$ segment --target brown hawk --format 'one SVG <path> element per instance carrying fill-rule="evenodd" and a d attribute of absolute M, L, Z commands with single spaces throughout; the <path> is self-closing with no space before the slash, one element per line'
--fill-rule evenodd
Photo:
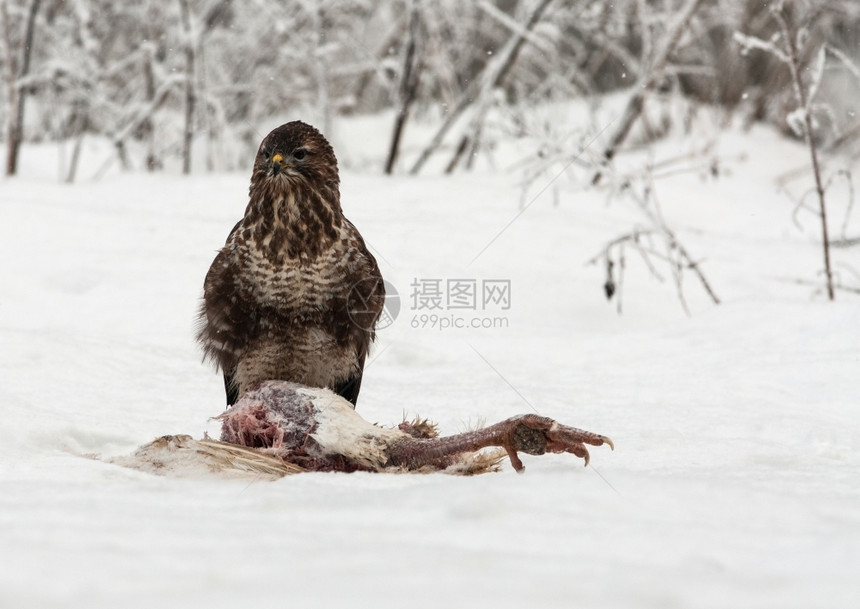
<path fill-rule="evenodd" d="M 364 364 L 385 299 L 383 280 L 376 262 L 356 228 L 341 212 L 337 163 L 332 147 L 318 130 L 298 120 L 281 125 L 263 139 L 255 160 L 250 187 L 250 199 L 243 218 L 235 225 L 206 275 L 197 337 L 207 359 L 211 359 L 223 373 L 228 405 L 234 404 L 252 384 L 267 380 L 284 380 L 333 390 L 355 405 L 360 389 Z"/>

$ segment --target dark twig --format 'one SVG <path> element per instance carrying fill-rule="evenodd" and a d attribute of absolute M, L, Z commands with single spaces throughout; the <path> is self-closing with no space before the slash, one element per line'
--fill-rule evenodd
<path fill-rule="evenodd" d="M 822 181 L 817 148 L 813 135 L 812 103 L 814 92 L 807 89 L 802 81 L 800 73 L 801 69 L 799 51 L 795 34 L 789 25 L 784 12 L 784 2 L 778 2 L 771 10 L 782 32 L 792 78 L 796 100 L 802 113 L 804 124 L 804 138 L 807 143 L 815 181 L 815 188 L 819 202 L 819 211 L 821 224 L 826 283 L 828 298 L 833 301 L 835 296 L 830 256 L 830 251 L 824 186 Z"/>
<path fill-rule="evenodd" d="M 418 7 L 419 0 L 412 0 L 409 17 L 408 37 L 404 54 L 404 63 L 400 86 L 400 107 L 396 118 L 384 171 L 388 176 L 392 173 L 394 165 L 398 157 L 402 135 L 409 113 L 411 106 L 417 95 L 420 79 L 421 61 L 416 59 L 416 50 L 420 24 L 420 13 Z"/>

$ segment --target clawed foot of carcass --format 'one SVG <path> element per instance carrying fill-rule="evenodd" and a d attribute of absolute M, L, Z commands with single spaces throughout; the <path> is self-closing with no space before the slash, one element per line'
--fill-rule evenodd
<path fill-rule="evenodd" d="M 600 446 L 606 443 L 614 451 L 614 445 L 611 438 L 562 424 L 550 418 L 537 415 L 528 414 L 511 418 L 496 425 L 502 433 L 502 446 L 506 451 L 513 467 L 518 471 L 524 471 L 524 466 L 516 453 L 521 452 L 538 456 L 547 452 L 556 453 L 570 453 L 582 458 L 587 466 L 591 457 L 585 445 Z"/>
<path fill-rule="evenodd" d="M 411 468 L 439 464 L 460 453 L 479 450 L 488 447 L 504 447 L 514 469 L 520 472 L 526 469 L 518 456 L 519 452 L 535 455 L 550 453 L 570 453 L 584 459 L 586 466 L 589 462 L 589 453 L 585 445 L 600 446 L 607 443 L 614 450 L 614 444 L 608 437 L 558 423 L 553 419 L 534 414 L 527 414 L 513 417 L 485 428 L 451 436 L 426 439 L 416 439 L 410 438 L 397 442 L 391 447 L 390 452 L 393 461 Z"/>

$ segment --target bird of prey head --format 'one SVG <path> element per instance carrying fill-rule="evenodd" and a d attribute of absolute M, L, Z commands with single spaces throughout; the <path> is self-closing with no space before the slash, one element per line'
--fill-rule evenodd
<path fill-rule="evenodd" d="M 257 186 L 281 184 L 282 188 L 296 187 L 325 186 L 336 190 L 339 183 L 337 163 L 333 150 L 327 140 L 317 129 L 300 121 L 292 121 L 274 129 L 263 140 L 256 156 L 252 179 L 252 189 Z"/>
<path fill-rule="evenodd" d="M 268 251 L 273 256 L 281 251 L 291 258 L 301 254 L 314 256 L 337 238 L 337 231 L 342 222 L 337 161 L 331 146 L 317 129 L 300 121 L 293 121 L 276 128 L 263 139 L 255 159 L 250 188 L 250 205 L 246 215 L 245 225 L 257 232 L 259 241 L 269 243 Z"/>

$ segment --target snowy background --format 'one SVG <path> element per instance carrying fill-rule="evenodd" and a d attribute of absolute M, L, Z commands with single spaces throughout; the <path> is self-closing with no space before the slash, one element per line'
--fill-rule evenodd
<path fill-rule="evenodd" d="M 449 178 L 388 178 L 348 171 L 343 174 L 343 207 L 377 253 L 384 274 L 401 292 L 403 308 L 394 325 L 381 331 L 365 380 L 358 411 L 369 420 L 392 424 L 416 412 L 437 420 L 446 434 L 530 410 L 613 437 L 618 449 L 594 448 L 589 469 L 571 456 L 524 457 L 527 469 L 464 479 L 442 475 L 302 474 L 275 482 L 160 478 L 89 458 L 126 454 L 163 433 L 215 434 L 223 400 L 221 378 L 200 362 L 192 327 L 205 270 L 245 204 L 247 176 L 239 173 L 190 176 L 113 173 L 100 181 L 61 186 L 51 173 L 57 147 L 27 146 L 21 177 L 3 181 L 0 202 L 3 425 L 0 429 L 0 603 L 2 607 L 285 604 L 289 606 L 364 606 L 853 607 L 860 596 L 860 414 L 860 303 L 846 295 L 833 303 L 793 279 L 816 278 L 819 245 L 791 222 L 792 203 L 774 187 L 774 174 L 804 160 L 804 149 L 762 128 L 750 134 L 725 134 L 726 153 L 746 156 L 718 181 L 689 173 L 660 182 L 664 212 L 695 251 L 708 252 L 704 264 L 723 304 L 712 306 L 695 283 L 685 286 L 693 315 L 684 315 L 671 286 L 629 268 L 623 316 L 604 300 L 601 268 L 584 264 L 615 233 L 616 217 L 625 210 L 562 180 L 557 206 L 549 194 L 537 199 L 472 265 L 468 262 L 521 208 L 516 174 L 487 171 Z M 448 330 L 413 328 L 409 284 L 416 278 L 504 278 L 512 281 L 508 328 Z M 342 127 L 348 154 L 357 154 L 379 125 L 368 119 Z"/>
<path fill-rule="evenodd" d="M 851 186 L 860 168 L 858 43 L 860 12 L 854 0 L 787 1 L 799 20 L 804 86 L 819 91 L 813 114 L 828 196 L 836 300 L 825 296 L 821 235 L 806 147 L 787 70 L 767 48 L 743 54 L 735 30 L 780 43 L 770 9 L 753 0 L 552 2 L 531 33 L 521 27 L 538 2 L 339 3 L 284 3 L 271 12 L 254 3 L 181 0 L 177 3 L 49 2 L 10 0 L 0 5 L 9 27 L 0 43 L 3 85 L 34 5 L 35 41 L 29 75 L 12 62 L 28 102 L 16 175 L 0 178 L 0 520 L 0 607 L 344 607 L 856 608 L 860 602 L 860 227 Z M 527 469 L 477 476 L 304 473 L 272 481 L 211 476 L 159 477 L 109 463 L 164 434 L 216 435 L 224 401 L 222 378 L 202 362 L 193 338 L 204 274 L 245 206 L 253 151 L 267 131 L 292 118 L 322 127 L 340 159 L 343 209 L 360 230 L 401 299 L 399 316 L 379 334 L 365 372 L 358 411 L 366 420 L 391 425 L 416 414 L 434 419 L 446 434 L 531 411 L 611 437 L 617 449 L 593 448 L 590 467 L 570 455 L 522 456 Z M 397 112 L 404 107 L 409 40 L 415 38 L 425 70 L 391 175 L 383 175 Z M 456 310 L 445 299 L 448 280 L 506 282 L 509 301 Z M 590 179 L 639 86 L 648 91 L 644 110 L 596 188 Z M 472 101 L 428 164 L 415 176 L 408 170 L 460 99 Z M 680 6 L 701 6 L 667 65 L 654 64 Z M 487 79 L 520 33 L 529 38 L 506 81 L 474 92 L 470 83 Z M 643 234 L 644 260 L 631 242 L 610 250 L 618 291 L 610 302 L 604 294 L 606 245 L 631 231 Z M 721 300 L 714 304 L 691 268 L 671 267 L 670 230 Z M 451 175 L 443 173 L 464 133 L 476 144 Z M 444 289 L 440 310 L 418 306 L 435 280 Z M 16 100 L 0 100 L 5 150 Z M 196 87 L 197 108 L 188 115 L 187 83 Z"/>

